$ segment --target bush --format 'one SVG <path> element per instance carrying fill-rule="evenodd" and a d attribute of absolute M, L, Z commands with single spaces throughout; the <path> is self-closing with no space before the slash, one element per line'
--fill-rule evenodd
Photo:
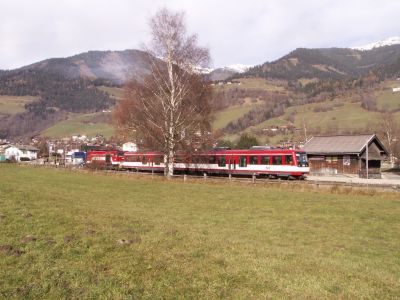
<path fill-rule="evenodd" d="M 237 142 L 236 147 L 239 149 L 248 149 L 252 147 L 253 146 L 259 145 L 259 142 L 256 137 L 253 136 L 246 133 L 245 133 L 243 134 L 242 134 Z"/>

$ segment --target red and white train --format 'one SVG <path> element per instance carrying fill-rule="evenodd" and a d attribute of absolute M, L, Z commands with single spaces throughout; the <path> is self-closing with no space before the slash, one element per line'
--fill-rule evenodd
<path fill-rule="evenodd" d="M 101 168 L 106 166 L 109 167 L 115 168 L 119 168 L 121 164 L 124 160 L 124 153 L 123 151 L 115 150 L 91 150 L 87 152 L 86 161 L 86 163 L 88 166 Z"/>
<path fill-rule="evenodd" d="M 278 149 L 251 149 L 249 150 L 214 150 L 205 152 L 195 153 L 191 155 L 183 154 L 177 154 L 174 161 L 174 170 L 178 172 L 193 173 L 221 174 L 244 175 L 252 175 L 268 177 L 291 178 L 296 178 L 301 179 L 308 175 L 309 169 L 306 152 L 300 150 Z M 89 164 L 97 160 L 112 166 L 118 166 L 119 169 L 144 171 L 157 171 L 162 172 L 164 169 L 163 155 L 158 152 L 126 152 L 122 154 L 120 151 L 96 151 L 88 151 L 87 162 Z"/>

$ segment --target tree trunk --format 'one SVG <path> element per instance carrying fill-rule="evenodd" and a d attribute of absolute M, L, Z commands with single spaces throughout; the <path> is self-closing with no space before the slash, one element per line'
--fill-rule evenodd
<path fill-rule="evenodd" d="M 168 153 L 168 169 L 167 178 L 171 179 L 174 174 L 174 153 L 173 149 L 170 149 Z"/>
<path fill-rule="evenodd" d="M 167 176 L 168 172 L 168 155 L 164 154 L 163 156 L 164 166 L 164 176 Z"/>

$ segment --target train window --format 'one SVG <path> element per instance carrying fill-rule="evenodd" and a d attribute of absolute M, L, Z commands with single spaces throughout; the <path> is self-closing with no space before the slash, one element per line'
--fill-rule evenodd
<path fill-rule="evenodd" d="M 193 163 L 205 164 L 209 163 L 209 157 L 204 155 L 199 155 L 198 157 L 197 155 L 193 157 Z"/>
<path fill-rule="evenodd" d="M 261 156 L 261 164 L 264 165 L 270 165 L 270 156 Z"/>
<path fill-rule="evenodd" d="M 209 162 L 209 158 L 207 156 L 203 155 L 199 156 L 198 157 L 198 163 L 205 164 L 207 164 Z"/>
<path fill-rule="evenodd" d="M 154 165 L 160 165 L 162 160 L 162 156 L 155 156 L 153 157 Z"/>
<path fill-rule="evenodd" d="M 293 163 L 293 159 L 292 155 L 285 155 L 285 161 L 286 165 L 292 165 Z"/>
<path fill-rule="evenodd" d="M 239 167 L 247 167 L 247 157 L 245 156 L 240 156 L 239 159 Z"/>
<path fill-rule="evenodd" d="M 258 156 L 250 156 L 249 159 L 249 164 L 252 165 L 258 165 Z"/>
<path fill-rule="evenodd" d="M 147 158 L 144 154 L 142 157 L 142 164 L 146 164 L 147 162 Z"/>
<path fill-rule="evenodd" d="M 272 159 L 272 164 L 275 165 L 281 165 L 282 163 L 282 157 L 280 156 L 273 156 Z"/>
<path fill-rule="evenodd" d="M 209 156 L 209 158 L 208 163 L 211 164 L 215 164 L 216 162 L 216 157 L 214 156 Z"/>
<path fill-rule="evenodd" d="M 220 167 L 225 167 L 226 165 L 226 158 L 224 156 L 220 156 L 219 158 L 218 165 Z"/>

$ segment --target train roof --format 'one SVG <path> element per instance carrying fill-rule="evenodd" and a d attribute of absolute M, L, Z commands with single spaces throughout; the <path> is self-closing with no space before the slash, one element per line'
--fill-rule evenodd
<path fill-rule="evenodd" d="M 285 154 L 289 154 L 294 152 L 305 153 L 305 150 L 293 149 L 274 149 L 249 149 L 231 150 L 219 149 L 215 149 L 208 151 L 204 151 L 194 152 L 190 154 L 197 155 L 233 155 L 238 154 L 238 155 L 242 154 L 253 155 L 258 155 L 279 154 L 277 153 Z M 140 151 L 136 152 L 125 152 L 126 155 L 162 155 L 162 152 L 150 151 Z M 178 155 L 187 153 L 181 152 L 177 152 L 177 156 Z"/>

